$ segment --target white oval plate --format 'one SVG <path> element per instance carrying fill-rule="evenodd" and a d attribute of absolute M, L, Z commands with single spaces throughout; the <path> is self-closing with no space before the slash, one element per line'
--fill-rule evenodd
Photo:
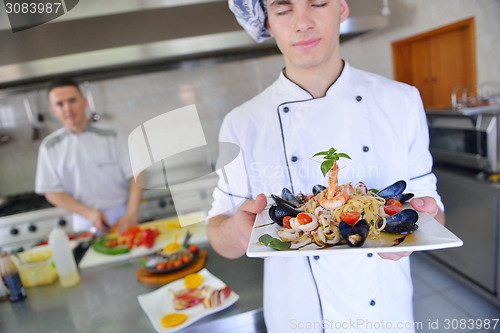
<path fill-rule="evenodd" d="M 138 296 L 138 300 L 141 307 L 148 317 L 156 332 L 176 332 L 190 325 L 200 319 L 204 317 L 222 310 L 232 305 L 239 299 L 239 295 L 232 291 L 227 299 L 218 307 L 210 309 L 206 309 L 202 303 L 184 310 L 178 310 L 174 309 L 172 296 L 169 290 L 177 292 L 185 288 L 183 284 L 183 279 L 179 279 L 168 284 L 152 292 Z M 163 316 L 170 313 L 185 313 L 187 317 L 186 321 L 180 325 L 169 328 L 161 326 L 161 320 Z M 198 272 L 203 278 L 202 286 L 206 285 L 218 290 L 223 288 L 227 285 L 212 274 L 206 268 Z"/>

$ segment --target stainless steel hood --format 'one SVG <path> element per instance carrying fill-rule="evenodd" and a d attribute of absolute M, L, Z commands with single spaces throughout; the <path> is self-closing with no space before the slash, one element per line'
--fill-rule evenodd
<path fill-rule="evenodd" d="M 54 76 L 65 74 L 78 75 L 147 64 L 168 62 L 208 55 L 264 49 L 276 48 L 274 41 L 270 40 L 262 44 L 255 43 L 238 24 L 229 9 L 226 0 L 81 0 L 73 9 L 62 16 L 48 23 L 26 30 L 15 33 L 10 29 L 9 22 L 4 6 L 0 6 L 0 88 L 26 83 L 46 80 Z M 345 40 L 374 29 L 382 28 L 389 25 L 389 18 L 381 15 L 382 0 L 348 0 L 351 14 L 347 21 L 341 25 L 341 40 Z"/>

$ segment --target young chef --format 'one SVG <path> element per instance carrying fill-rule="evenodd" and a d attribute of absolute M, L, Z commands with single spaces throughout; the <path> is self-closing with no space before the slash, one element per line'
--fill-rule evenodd
<path fill-rule="evenodd" d="M 63 123 L 64 127 L 47 136 L 40 145 L 37 166 L 35 192 L 44 195 L 53 205 L 63 208 L 73 213 L 73 226 L 75 230 L 88 229 L 93 225 L 102 231 L 110 231 L 106 226 L 115 225 L 119 234 L 137 223 L 137 216 L 143 189 L 136 185 L 133 176 L 126 143 L 118 133 L 113 130 L 92 126 L 86 116 L 87 99 L 83 97 L 76 83 L 72 80 L 64 79 L 51 83 L 48 94 L 51 112 Z"/>
<path fill-rule="evenodd" d="M 255 217 L 266 205 L 266 196 L 279 193 L 284 186 L 296 192 L 311 193 L 313 184 L 327 184 L 318 164 L 310 159 L 316 153 L 333 147 L 351 156 L 352 160 L 340 159 L 339 184 L 362 181 L 370 188 L 382 188 L 400 179 L 408 181 L 408 191 L 416 194 L 411 204 L 418 211 L 427 212 L 444 224 L 443 206 L 436 190 L 436 177 L 431 173 L 432 161 L 428 148 L 428 131 L 421 99 L 416 88 L 356 69 L 341 59 L 339 51 L 339 25 L 348 17 L 349 9 L 345 0 L 229 0 L 230 7 L 243 27 L 258 41 L 273 35 L 284 57 L 286 67 L 272 85 L 254 98 L 233 110 L 226 116 L 220 131 L 220 141 L 238 143 L 244 157 L 225 167 L 225 173 L 214 193 L 214 202 L 209 218 L 207 231 L 212 247 L 224 257 L 235 258 L 245 254 Z M 346 332 L 385 331 L 388 323 L 399 332 L 413 332 L 412 291 L 409 256 L 411 251 L 376 255 L 357 254 L 328 255 L 307 257 L 269 257 L 264 260 L 264 315 L 268 332 L 306 331 L 311 332 L 333 331 Z M 238 210 L 228 211 L 232 201 L 240 201 Z"/>

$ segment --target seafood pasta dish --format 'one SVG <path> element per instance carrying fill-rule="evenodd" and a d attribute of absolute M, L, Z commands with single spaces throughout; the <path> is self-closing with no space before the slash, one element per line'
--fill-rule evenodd
<path fill-rule="evenodd" d="M 356 247 L 361 247 L 367 238 L 377 239 L 382 232 L 397 234 L 408 234 L 418 229 L 417 223 L 418 215 L 413 209 L 402 209 L 402 202 L 407 201 L 414 196 L 410 193 L 403 193 L 406 187 L 406 182 L 401 180 L 382 190 L 369 190 L 365 184 L 360 182 L 354 185 L 350 183 L 339 185 L 338 180 L 339 167 L 337 161 L 341 157 L 349 158 L 346 154 L 338 153 L 333 148 L 328 151 L 319 153 L 313 156 L 324 155 L 325 160 L 321 166 L 323 173 L 328 175 L 328 188 L 321 185 L 314 186 L 311 195 L 300 194 L 296 196 L 287 189 L 283 189 L 281 196 L 271 195 L 277 205 L 270 207 L 269 214 L 271 219 L 279 225 L 277 233 L 282 242 L 300 243 L 308 239 L 321 247 L 331 246 L 338 243 Z"/>

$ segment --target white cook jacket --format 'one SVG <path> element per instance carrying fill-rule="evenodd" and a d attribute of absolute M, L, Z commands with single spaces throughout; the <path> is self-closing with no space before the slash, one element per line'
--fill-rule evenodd
<path fill-rule="evenodd" d="M 309 93 L 285 77 L 283 73 L 270 87 L 226 116 L 221 128 L 219 141 L 236 143 L 243 150 L 240 156 L 221 171 L 218 187 L 214 192 L 214 202 L 208 218 L 221 214 L 231 215 L 246 197 L 254 198 L 260 193 L 278 195 L 283 187 L 293 188 L 295 192 L 311 193 L 313 185 L 328 183 L 320 171 L 319 163 L 309 159 L 316 153 L 333 147 L 350 156 L 352 160 L 340 159 L 339 184 L 362 181 L 370 188 L 382 188 L 402 179 L 408 182 L 407 191 L 419 196 L 433 196 L 440 207 L 444 209 L 436 189 L 436 177 L 431 173 L 432 161 L 428 148 L 429 142 L 425 113 L 417 88 L 350 67 L 346 62 L 342 73 L 328 90 L 325 97 L 313 99 Z M 325 255 L 318 257 L 266 258 L 264 269 L 264 315 L 268 331 L 274 333 L 303 331 L 312 332 L 357 332 L 382 332 L 381 325 L 388 323 L 399 332 L 413 332 L 413 328 L 405 329 L 413 321 L 412 298 L 413 293 L 409 257 L 397 261 L 383 260 L 377 255 L 353 254 L 349 255 Z"/>
<path fill-rule="evenodd" d="M 76 134 L 65 128 L 61 128 L 45 138 L 40 145 L 37 163 L 35 186 L 35 192 L 41 194 L 52 192 L 65 192 L 80 203 L 97 210 L 103 211 L 110 219 L 111 224 L 124 213 L 129 193 L 130 180 L 133 175 L 126 143 L 120 135 L 113 130 L 94 126 L 89 124 L 82 133 Z M 91 228 L 92 224 L 86 219 L 74 213 L 73 218 L 73 227 L 75 231 Z"/>

